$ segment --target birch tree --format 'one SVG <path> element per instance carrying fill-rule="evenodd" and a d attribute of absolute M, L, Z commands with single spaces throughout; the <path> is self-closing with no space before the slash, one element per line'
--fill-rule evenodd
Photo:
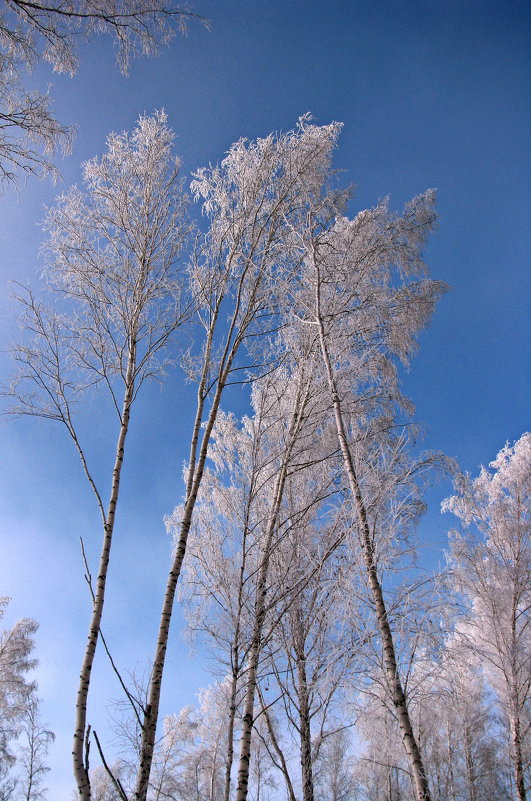
<path fill-rule="evenodd" d="M 464 602 L 463 617 L 457 628 L 457 636 L 464 647 L 479 658 L 503 708 L 509 726 L 515 787 L 518 801 L 525 801 L 529 784 L 529 769 L 531 754 L 531 630 L 530 626 L 531 576 L 530 512 L 531 506 L 531 435 L 526 433 L 512 446 L 506 445 L 490 465 L 491 471 L 484 467 L 475 480 L 464 474 L 456 477 L 457 494 L 443 502 L 443 511 L 450 511 L 460 519 L 463 531 L 452 533 L 451 564 L 456 586 Z"/>
<path fill-rule="evenodd" d="M 65 428 L 78 454 L 86 480 L 94 494 L 102 525 L 101 551 L 95 582 L 90 581 L 93 605 L 76 702 L 76 724 L 73 748 L 74 773 L 81 799 L 90 800 L 90 781 L 86 759 L 88 752 L 87 704 L 91 672 L 101 627 L 111 549 L 132 407 L 145 380 L 162 376 L 166 361 L 165 350 L 187 313 L 181 304 L 181 280 L 177 262 L 188 228 L 184 218 L 185 201 L 178 175 L 179 163 L 171 153 L 173 135 L 162 112 L 150 117 L 141 117 L 132 133 L 109 135 L 106 154 L 84 164 L 85 191 L 73 187 L 48 213 L 45 224 L 48 233 L 46 274 L 49 286 L 64 299 L 64 313 L 56 312 L 37 300 L 29 289 L 19 298 L 24 310 L 23 325 L 31 341 L 14 347 L 13 355 L 20 368 L 8 393 L 13 400 L 12 414 L 34 416 L 57 421 Z M 79 434 L 75 406 L 87 388 L 99 388 L 107 394 L 118 427 L 107 505 L 92 473 L 88 455 Z"/>
<path fill-rule="evenodd" d="M 396 359 L 407 361 L 415 347 L 415 334 L 426 324 L 443 286 L 425 278 L 426 268 L 421 258 L 421 248 L 434 224 L 433 193 L 429 192 L 408 204 L 402 216 L 391 214 L 385 201 L 373 209 L 360 212 L 352 221 L 341 215 L 342 197 L 330 195 L 323 200 L 321 209 L 309 216 L 305 232 L 298 238 L 305 261 L 304 283 L 297 301 L 297 317 L 302 325 L 314 326 L 318 332 L 322 359 L 326 374 L 345 471 L 357 520 L 359 540 L 380 632 L 388 684 L 399 720 L 402 737 L 415 783 L 418 801 L 429 801 L 430 794 L 419 748 L 413 729 L 397 662 L 394 641 L 376 561 L 368 508 L 359 476 L 355 441 L 351 434 L 351 420 L 367 418 L 372 406 L 393 421 L 397 405 L 405 405 L 397 384 Z"/>
<path fill-rule="evenodd" d="M 286 295 L 285 288 L 299 264 L 299 258 L 290 241 L 290 229 L 297 226 L 320 191 L 327 172 L 332 150 L 340 128 L 337 124 L 321 127 L 310 125 L 307 118 L 302 118 L 296 130 L 252 142 L 241 140 L 232 146 L 220 166 L 199 169 L 192 184 L 192 191 L 203 200 L 203 210 L 209 221 L 208 231 L 199 240 L 190 265 L 191 292 L 197 304 L 197 345 L 191 349 L 185 366 L 190 377 L 197 381 L 197 401 L 195 419 L 192 430 L 181 525 L 167 582 L 142 729 L 142 748 L 134 801 L 145 801 L 156 736 L 162 678 L 177 583 L 180 575 L 195 505 L 205 469 L 208 446 L 225 388 L 232 383 L 239 383 L 268 371 L 276 358 L 269 347 L 272 333 L 279 325 L 278 310 Z"/>
<path fill-rule="evenodd" d="M 331 479 L 327 473 L 326 456 L 320 456 L 312 471 L 316 439 L 320 424 L 316 411 L 323 396 L 314 391 L 311 403 L 306 400 L 307 410 L 304 432 L 298 431 L 296 445 L 286 431 L 286 417 L 291 411 L 301 374 L 311 378 L 312 372 L 307 363 L 299 375 L 290 374 L 285 367 L 256 382 L 252 394 L 253 415 L 238 423 L 232 415 L 220 414 L 209 448 L 209 456 L 216 473 L 206 472 L 194 521 L 184 585 L 186 593 L 194 604 L 191 621 L 193 627 L 205 632 L 213 642 L 217 661 L 231 676 L 231 711 L 228 726 L 225 798 L 229 797 L 233 755 L 232 746 L 237 700 L 245 685 L 249 694 L 250 668 L 254 663 L 253 695 L 257 689 L 260 655 L 292 600 L 291 595 L 308 580 L 304 570 L 317 572 L 320 564 L 300 567 L 296 552 L 291 547 L 293 533 L 330 493 Z M 255 631 L 260 578 L 264 572 L 267 563 L 266 588 L 267 599 L 262 598 L 263 614 L 259 647 Z M 291 489 L 288 494 L 278 487 L 278 477 L 283 468 L 283 458 L 291 449 L 289 475 L 282 480 Z M 276 504 L 278 520 L 273 527 L 271 523 L 272 509 Z M 172 518 L 178 520 L 181 514 L 180 509 Z"/>
<path fill-rule="evenodd" d="M 194 637 L 200 634 L 212 652 L 220 671 L 226 674 L 230 683 L 226 738 L 224 800 L 230 799 L 231 775 L 234 758 L 234 743 L 238 710 L 241 705 L 242 682 L 252 616 L 251 605 L 253 579 L 259 560 L 260 538 L 258 500 L 270 473 L 269 456 L 259 444 L 265 433 L 261 422 L 268 411 L 264 396 L 256 385 L 253 391 L 254 416 L 243 418 L 240 426 L 234 416 L 220 412 L 209 447 L 209 458 L 214 468 L 205 472 L 191 530 L 186 566 L 180 596 L 186 601 L 190 629 Z M 168 521 L 169 528 L 177 531 L 182 510 L 177 509 Z"/>
<path fill-rule="evenodd" d="M 72 5 L 53 0 L 49 3 L 24 0 L 4 0 L 0 14 L 0 182 L 16 182 L 18 174 L 57 177 L 58 173 L 52 158 L 59 148 L 68 154 L 72 143 L 73 129 L 66 127 L 55 118 L 49 94 L 25 89 L 23 75 L 42 60 L 48 62 L 54 71 L 74 75 L 78 67 L 78 44 L 100 34 L 111 35 L 117 51 L 117 63 L 122 73 L 127 74 L 132 57 L 156 55 L 174 36 L 177 29 L 183 33 L 191 19 L 205 20 L 185 7 L 176 7 L 159 0 L 148 3 L 143 0 L 81 0 Z"/>
<path fill-rule="evenodd" d="M 273 442 L 278 442 L 280 446 L 274 458 L 275 469 L 263 523 L 263 537 L 254 590 L 252 632 L 248 651 L 245 680 L 246 687 L 244 702 L 236 800 L 243 801 L 247 796 L 252 730 L 255 717 L 254 710 L 259 662 L 264 645 L 271 636 L 286 607 L 291 605 L 290 588 L 295 596 L 297 591 L 291 582 L 291 575 L 300 592 L 307 578 L 300 575 L 296 551 L 291 553 L 291 559 L 285 559 L 287 552 L 282 546 L 298 526 L 304 527 L 315 514 L 323 500 L 330 492 L 331 479 L 315 482 L 308 494 L 302 488 L 309 489 L 309 483 L 298 486 L 299 473 L 316 462 L 315 434 L 316 430 L 315 401 L 319 404 L 319 393 L 314 394 L 313 363 L 311 359 L 291 377 L 278 404 L 282 422 L 269 432 Z M 275 610 L 272 623 L 266 620 L 269 610 Z M 310 770 L 306 754 L 303 761 L 307 775 Z M 290 489 L 296 501 L 290 506 Z M 305 711 L 304 726 L 309 722 Z M 283 574 L 278 581 L 278 571 Z M 321 470 L 327 470 L 321 462 Z M 275 595 L 281 595 L 276 603 Z M 275 577 L 274 564 L 278 570 Z M 303 743 L 308 744 L 305 736 Z M 282 608 L 279 614 L 278 605 Z"/>

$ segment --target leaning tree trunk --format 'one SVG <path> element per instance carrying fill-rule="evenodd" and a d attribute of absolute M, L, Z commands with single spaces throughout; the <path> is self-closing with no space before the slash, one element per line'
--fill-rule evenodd
<path fill-rule="evenodd" d="M 76 702 L 76 720 L 72 754 L 74 774 L 81 801 L 91 801 L 91 789 L 88 771 L 88 761 L 87 702 L 92 668 L 99 636 L 105 596 L 105 591 L 119 491 L 121 472 L 123 464 L 125 444 L 130 420 L 130 411 L 134 396 L 134 378 L 136 367 L 136 343 L 132 341 L 127 366 L 125 382 L 125 391 L 121 416 L 121 421 L 117 443 L 110 498 L 104 524 L 104 532 L 97 579 L 93 600 L 93 608 L 79 683 Z"/>
<path fill-rule="evenodd" d="M 180 537 L 177 545 L 168 577 L 161 615 L 157 643 L 150 682 L 148 699 L 144 712 L 139 767 L 134 797 L 135 801 L 146 801 L 155 744 L 163 673 L 174 601 L 178 580 L 181 572 L 194 510 L 205 466 L 209 441 L 215 422 L 230 363 L 222 380 L 219 381 L 211 408 L 190 490 L 187 495 L 180 532 Z"/>
<path fill-rule="evenodd" d="M 337 432 L 345 470 L 347 474 L 359 524 L 365 568 L 374 604 L 383 647 L 385 670 L 393 704 L 396 711 L 401 733 L 416 791 L 417 801 L 432 801 L 419 747 L 413 731 L 406 698 L 399 675 L 393 638 L 388 618 L 382 587 L 378 576 L 367 513 L 363 499 L 346 433 L 341 405 L 326 340 L 320 304 L 319 280 L 317 280 L 316 293 L 316 321 L 318 326 L 321 352 L 327 375 L 329 389 L 333 406 Z"/>

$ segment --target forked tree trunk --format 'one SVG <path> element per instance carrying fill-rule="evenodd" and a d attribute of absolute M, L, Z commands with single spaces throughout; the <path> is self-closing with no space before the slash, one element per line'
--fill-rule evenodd
<path fill-rule="evenodd" d="M 220 292 L 212 309 L 205 350 L 202 373 L 198 390 L 198 400 L 192 436 L 184 512 L 178 542 L 167 581 L 161 614 L 157 642 L 150 680 L 147 705 L 144 711 L 139 763 L 134 797 L 134 801 L 146 801 L 155 745 L 163 674 L 176 589 L 184 558 L 193 514 L 204 472 L 210 439 L 216 420 L 223 392 L 247 327 L 251 322 L 256 311 L 256 301 L 264 275 L 257 276 L 247 301 L 247 311 L 242 315 L 242 307 L 245 284 L 253 255 L 251 251 L 248 265 L 244 268 L 238 282 L 235 305 L 219 364 L 216 390 L 206 423 L 198 458 L 197 453 L 200 431 L 203 424 L 203 413 L 210 380 L 210 362 L 215 332 L 225 294 L 226 286 Z M 232 256 L 228 259 L 224 282 L 228 280 L 232 263 Z"/>
<path fill-rule="evenodd" d="M 133 340 L 129 354 L 125 382 L 126 389 L 123 402 L 120 428 L 117 443 L 110 498 L 104 524 L 104 532 L 93 604 L 93 608 L 81 672 L 76 702 L 76 720 L 72 754 L 74 774 L 81 801 L 91 801 L 91 788 L 85 756 L 88 752 L 87 731 L 87 703 L 92 667 L 99 635 L 104 604 L 106 582 L 120 485 L 121 470 L 123 465 L 125 445 L 130 419 L 130 410 L 134 395 L 134 378 L 136 367 L 136 344 Z"/>
<path fill-rule="evenodd" d="M 374 604 L 383 647 L 385 670 L 392 701 L 396 711 L 402 737 L 415 787 L 417 801 L 432 801 L 419 747 L 413 731 L 406 698 L 402 685 L 398 669 L 393 638 L 388 619 L 385 601 L 377 570 L 367 514 L 356 472 L 346 432 L 341 405 L 327 344 L 321 311 L 319 278 L 316 279 L 316 321 L 318 326 L 321 352 L 326 371 L 331 399 L 333 406 L 338 438 L 343 459 L 358 520 L 365 568 Z"/>

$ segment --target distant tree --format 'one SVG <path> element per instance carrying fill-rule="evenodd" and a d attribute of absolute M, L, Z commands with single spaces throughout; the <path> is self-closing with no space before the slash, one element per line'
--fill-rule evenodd
<path fill-rule="evenodd" d="M 400 732 L 398 721 L 390 715 L 386 705 L 385 692 L 381 688 L 376 688 L 374 693 L 366 693 L 361 696 L 357 705 L 358 717 L 355 730 L 361 739 L 361 747 L 357 750 L 353 763 L 354 778 L 361 798 L 365 801 L 412 801 L 415 792 L 404 749 L 400 742 Z"/>
<path fill-rule="evenodd" d="M 526 433 L 512 446 L 505 446 L 490 465 L 492 470 L 483 468 L 475 480 L 466 475 L 457 475 L 455 481 L 457 494 L 443 502 L 443 511 L 450 511 L 462 521 L 462 532 L 452 532 L 451 563 L 455 585 L 463 600 L 463 616 L 457 627 L 456 635 L 462 646 L 480 661 L 502 707 L 510 730 L 511 754 L 516 792 L 518 801 L 525 801 L 530 780 L 531 748 L 531 434 Z"/>
<path fill-rule="evenodd" d="M 36 688 L 34 682 L 28 680 L 27 675 L 38 664 L 32 654 L 34 647 L 34 636 L 39 625 L 33 620 L 23 619 L 16 622 L 11 629 L 3 630 L 0 635 L 0 784 L 4 798 L 9 797 L 8 788 L 14 789 L 14 779 L 9 773 L 16 760 L 12 747 L 20 732 L 23 719 L 34 696 Z M 9 598 L 0 598 L 0 620 L 2 620 Z"/>
<path fill-rule="evenodd" d="M 174 7 L 163 0 L 78 0 L 74 3 L 15 0 L 4 0 L 0 14 L 0 181 L 16 181 L 17 172 L 42 176 L 58 174 L 52 159 L 58 147 L 67 153 L 71 145 L 73 132 L 54 118 L 48 93 L 30 92 L 24 88 L 22 75 L 42 60 L 48 61 L 56 72 L 76 73 L 78 65 L 78 43 L 83 40 L 90 40 L 94 34 L 107 34 L 113 37 L 117 52 L 117 62 L 122 73 L 126 74 L 132 57 L 143 55 L 154 55 L 172 39 L 177 29 L 184 33 L 188 21 L 194 19 L 205 20 L 184 7 Z"/>
<path fill-rule="evenodd" d="M 315 762 L 314 769 L 315 795 L 316 801 L 356 801 L 360 798 L 359 791 L 359 785 L 355 778 L 353 767 L 354 760 L 352 740 L 349 729 L 337 729 L 324 738 L 321 744 L 318 757 Z"/>
<path fill-rule="evenodd" d="M 422 732 L 423 750 L 435 801 L 457 801 L 463 797 L 471 801 L 507 801 L 510 797 L 507 784 L 508 764 L 501 729 L 492 702 L 491 693 L 475 661 L 459 647 L 459 643 L 452 638 L 438 663 L 428 667 L 427 675 L 415 700 L 415 717 Z"/>
<path fill-rule="evenodd" d="M 54 738 L 53 733 L 42 726 L 39 715 L 39 702 L 36 683 L 28 680 L 27 674 L 37 666 L 37 660 L 31 656 L 35 646 L 33 637 L 39 625 L 31 619 L 21 619 L 11 628 L 1 632 L 0 637 L 0 800 L 5 801 L 37 801 L 43 798 L 46 790 L 43 786 L 44 775 L 49 771 L 45 761 L 49 747 Z M 0 619 L 2 619 L 9 598 L 0 598 Z"/>
<path fill-rule="evenodd" d="M 12 414 L 36 416 L 57 421 L 65 427 L 79 456 L 86 479 L 95 496 L 102 523 L 101 554 L 95 583 L 91 584 L 93 606 L 76 703 L 77 716 L 73 751 L 74 771 L 81 799 L 90 800 L 90 782 L 85 756 L 87 729 L 87 704 L 92 666 L 100 630 L 123 463 L 132 407 L 145 380 L 163 376 L 166 347 L 188 311 L 181 306 L 181 278 L 177 262 L 188 228 L 184 218 L 185 201 L 178 173 L 179 163 L 171 154 L 173 135 L 162 112 L 151 116 L 141 117 L 133 133 L 113 134 L 107 139 L 107 154 L 84 164 L 85 192 L 75 188 L 61 197 L 46 219 L 48 264 L 46 273 L 49 285 L 64 302 L 64 313 L 58 313 L 39 302 L 29 290 L 19 298 L 24 310 L 23 325 L 30 341 L 14 348 L 13 355 L 20 368 L 7 394 L 13 399 Z M 107 507 L 91 471 L 88 457 L 80 438 L 74 408 L 86 389 L 100 386 L 110 399 L 110 414 L 117 418 L 117 438 Z"/>
<path fill-rule="evenodd" d="M 20 739 L 19 768 L 20 785 L 19 794 L 24 801 L 38 801 L 45 798 L 47 789 L 43 784 L 45 775 L 50 771 L 45 761 L 48 751 L 55 738 L 54 733 L 44 727 L 41 722 L 39 711 L 39 703 L 37 698 L 33 697 L 29 701 L 22 722 Z"/>
<path fill-rule="evenodd" d="M 119 781 L 123 778 L 123 767 L 121 763 L 116 763 L 109 767 L 110 773 L 103 766 L 99 766 L 90 772 L 91 792 L 93 801 L 122 801 L 122 797 L 111 778 L 110 772 L 115 779 Z M 77 791 L 74 798 L 78 797 Z"/>

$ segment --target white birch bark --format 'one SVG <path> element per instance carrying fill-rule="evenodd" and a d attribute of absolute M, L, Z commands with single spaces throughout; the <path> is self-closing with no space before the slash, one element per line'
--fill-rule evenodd
<path fill-rule="evenodd" d="M 104 604 L 106 585 L 120 485 L 120 479 L 130 418 L 130 411 L 134 393 L 134 377 L 136 369 L 136 344 L 133 340 L 130 346 L 125 383 L 126 388 L 123 403 L 120 429 L 117 442 L 115 462 L 113 470 L 111 492 L 104 524 L 104 533 L 94 596 L 93 608 L 88 633 L 86 647 L 80 674 L 80 678 L 76 701 L 76 719 L 72 753 L 74 774 L 80 798 L 84 801 L 90 801 L 91 795 L 88 768 L 85 762 L 85 754 L 87 730 L 87 702 L 90 684 L 90 678 L 100 630 Z"/>

